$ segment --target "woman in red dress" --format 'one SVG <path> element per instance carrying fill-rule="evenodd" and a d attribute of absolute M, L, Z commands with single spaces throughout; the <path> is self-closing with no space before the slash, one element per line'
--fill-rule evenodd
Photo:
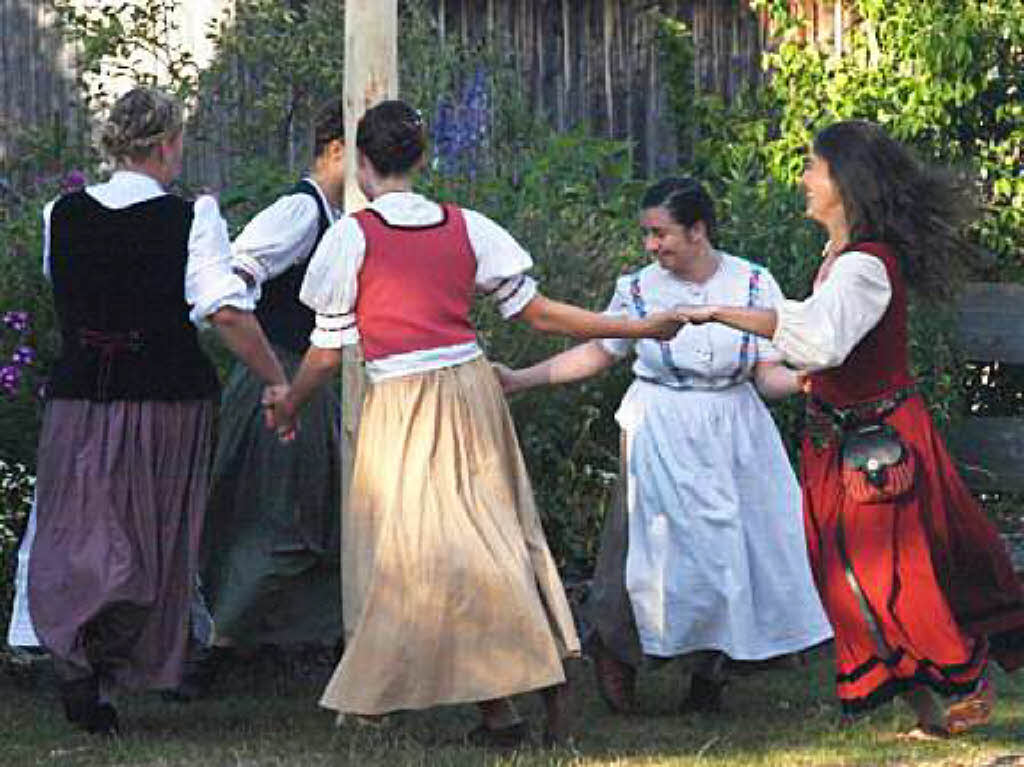
<path fill-rule="evenodd" d="M 855 714 L 902 695 L 919 717 L 911 736 L 948 736 L 988 721 L 995 696 L 985 672 L 990 657 L 1010 672 L 1024 664 L 1024 594 L 996 530 L 964 487 L 907 368 L 907 285 L 926 300 L 948 297 L 959 257 L 971 250 L 958 233 L 970 208 L 949 176 L 918 164 L 908 151 L 871 122 L 852 121 L 834 124 L 817 135 L 803 179 L 809 216 L 827 228 L 830 239 L 810 297 L 804 301 L 784 301 L 776 311 L 716 306 L 688 309 L 690 322 L 717 322 L 770 337 L 793 368 L 793 391 L 808 391 L 808 427 L 802 446 L 802 481 L 809 554 L 819 592 L 835 631 L 838 693 L 844 713 Z M 868 447 L 858 468 L 851 435 L 866 426 L 879 435 L 884 424 L 903 445 L 902 458 Z M 944 710 L 934 693 L 953 698 Z M 881 448 L 894 446 L 891 432 L 881 440 Z"/>

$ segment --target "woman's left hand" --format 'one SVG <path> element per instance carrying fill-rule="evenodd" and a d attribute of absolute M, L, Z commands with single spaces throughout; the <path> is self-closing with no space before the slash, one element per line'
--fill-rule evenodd
<path fill-rule="evenodd" d="M 501 363 L 492 362 L 491 365 L 493 371 L 498 378 L 504 393 L 509 394 L 519 390 L 518 380 L 516 375 L 516 371 Z"/>

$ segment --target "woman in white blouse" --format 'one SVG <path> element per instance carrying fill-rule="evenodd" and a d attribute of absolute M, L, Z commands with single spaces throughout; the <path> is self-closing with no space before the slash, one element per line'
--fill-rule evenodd
<path fill-rule="evenodd" d="M 340 567 L 340 402 L 336 388 L 326 384 L 316 393 L 305 418 L 304 428 L 292 445 L 284 446 L 264 426 L 260 402 L 264 384 L 246 365 L 238 363 L 228 379 L 223 393 L 204 533 L 202 583 L 216 627 L 215 647 L 197 680 L 207 685 L 229 646 L 309 644 L 335 648 L 341 637 Z M 310 259 L 321 237 L 336 219 L 344 188 L 344 132 L 341 105 L 336 99 L 318 112 L 314 120 L 312 165 L 309 173 L 248 223 L 233 243 L 233 267 L 251 284 L 258 297 L 256 316 L 285 369 L 293 374 L 308 347 L 314 313 L 297 296 Z"/>
<path fill-rule="evenodd" d="M 277 427 L 287 434 L 303 402 L 340 365 L 342 345 L 362 343 L 369 383 L 362 410 L 352 485 L 343 514 L 343 607 L 346 644 L 344 654 L 323 696 L 322 705 L 344 713 L 373 716 L 399 710 L 467 702 L 477 702 L 485 720 L 470 736 L 471 743 L 511 746 L 523 741 L 528 731 L 507 696 L 531 690 L 543 690 L 548 709 L 547 737 L 556 741 L 568 736 L 564 659 L 579 655 L 579 645 L 566 597 L 545 540 L 512 423 L 501 389 L 475 338 L 468 311 L 475 294 L 488 296 L 505 318 L 522 318 L 539 330 L 588 337 L 672 337 L 679 326 L 671 312 L 656 313 L 643 320 L 606 317 L 543 297 L 527 273 L 532 259 L 506 231 L 480 213 L 430 201 L 412 191 L 412 174 L 424 160 L 425 131 L 418 113 L 400 101 L 388 101 L 371 108 L 358 124 L 359 182 L 371 205 L 330 228 L 313 257 L 300 296 L 318 314 L 311 345 L 289 390 L 267 392 Z"/>
<path fill-rule="evenodd" d="M 622 490 L 606 524 L 585 618 L 594 631 L 588 641 L 601 694 L 615 711 L 633 710 L 636 671 L 645 659 L 685 658 L 692 676 L 683 711 L 713 711 L 720 708 L 728 661 L 760 661 L 797 652 L 827 640 L 832 634 L 814 588 L 804 546 L 799 486 L 774 423 L 758 393 L 772 398 L 788 393 L 793 374 L 766 340 L 721 326 L 686 327 L 670 341 L 596 339 L 522 370 L 499 369 L 505 392 L 581 380 L 597 374 L 635 352 L 634 379 L 615 415 L 622 429 Z M 633 318 L 680 304 L 737 302 L 756 307 L 775 307 L 782 293 L 765 268 L 713 248 L 714 205 L 702 186 L 692 178 L 668 178 L 648 188 L 641 203 L 644 246 L 655 262 L 619 279 L 606 314 Z"/>
<path fill-rule="evenodd" d="M 947 299 L 971 246 L 962 239 L 960 226 L 974 207 L 946 173 L 923 166 L 876 124 L 851 120 L 826 127 L 815 139 L 803 179 L 809 216 L 826 228 L 830 239 L 811 296 L 804 301 L 784 300 L 772 309 L 712 304 L 687 311 L 692 323 L 722 323 L 770 339 L 788 363 L 810 372 L 807 427 L 802 452 L 802 480 L 808 544 L 815 579 L 836 634 L 838 694 L 845 714 L 858 714 L 902 694 L 918 718 L 911 737 L 946 737 L 985 722 L 991 714 L 994 692 L 984 674 L 990 657 L 1010 672 L 1024 664 L 1024 593 L 995 529 L 964 487 L 908 371 L 907 329 L 908 287 L 924 299 Z M 954 697 L 948 709 L 939 705 L 934 693 Z M 873 436 L 875 448 L 859 432 Z"/>
<path fill-rule="evenodd" d="M 110 180 L 58 198 L 44 208 L 44 270 L 51 282 L 62 339 L 61 354 L 52 371 L 39 446 L 35 532 L 28 569 L 29 608 L 36 633 L 54 659 L 67 719 L 91 732 L 109 735 L 119 729 L 116 712 L 99 688 L 174 689 L 179 685 L 188 650 L 190 609 L 195 582 L 218 384 L 215 370 L 198 345 L 196 326 L 212 325 L 229 348 L 268 385 L 285 381 L 284 373 L 253 316 L 253 301 L 244 281 L 233 272 L 226 226 L 212 196 L 189 202 L 166 191 L 182 168 L 183 125 L 180 105 L 159 91 L 137 88 L 116 101 L 103 134 L 104 147 L 119 166 Z"/>

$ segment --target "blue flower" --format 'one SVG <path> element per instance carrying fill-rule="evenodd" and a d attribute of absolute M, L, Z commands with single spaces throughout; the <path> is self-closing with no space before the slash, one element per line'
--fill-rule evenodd
<path fill-rule="evenodd" d="M 439 101 L 433 127 L 433 143 L 436 163 L 443 172 L 454 172 L 464 168 L 472 175 L 476 168 L 476 155 L 486 138 L 489 121 L 489 94 L 486 68 L 478 67 L 464 89 L 460 100 L 456 103 L 447 97 Z"/>
<path fill-rule="evenodd" d="M 15 364 L 20 366 L 29 365 L 35 360 L 36 355 L 35 351 L 31 346 L 23 345 L 16 348 L 12 356 L 12 360 Z"/>

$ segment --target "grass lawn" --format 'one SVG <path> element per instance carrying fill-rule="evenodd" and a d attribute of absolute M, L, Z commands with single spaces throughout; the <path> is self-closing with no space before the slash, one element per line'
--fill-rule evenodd
<path fill-rule="evenodd" d="M 825 650 L 802 668 L 737 678 L 727 690 L 728 712 L 714 716 L 676 715 L 673 710 L 684 690 L 682 673 L 673 664 L 641 676 L 640 697 L 645 714 L 627 717 L 610 714 L 597 696 L 588 665 L 573 669 L 579 701 L 579 734 L 574 751 L 529 750 L 501 755 L 458 745 L 458 738 L 477 723 L 474 708 L 462 706 L 396 715 L 382 729 L 350 724 L 335 728 L 333 716 L 315 705 L 320 686 L 283 679 L 246 679 L 243 684 L 227 682 L 209 699 L 188 704 L 166 702 L 156 695 L 127 696 L 117 700 L 125 736 L 108 742 L 73 731 L 64 721 L 50 684 L 0 673 L 0 763 L 6 767 L 25 765 L 139 765 L 166 767 L 174 765 L 354 765 L 361 767 L 413 765 L 516 765 L 715 766 L 872 765 L 926 765 L 934 767 L 1024 767 L 1024 673 L 1014 678 L 993 674 L 1001 699 L 994 722 L 971 735 L 940 743 L 908 743 L 895 740 L 894 733 L 913 724 L 907 709 L 899 704 L 887 706 L 851 726 L 840 728 L 831 681 L 832 664 Z M 523 696 L 519 707 L 539 730 L 542 709 L 536 696 Z"/>

